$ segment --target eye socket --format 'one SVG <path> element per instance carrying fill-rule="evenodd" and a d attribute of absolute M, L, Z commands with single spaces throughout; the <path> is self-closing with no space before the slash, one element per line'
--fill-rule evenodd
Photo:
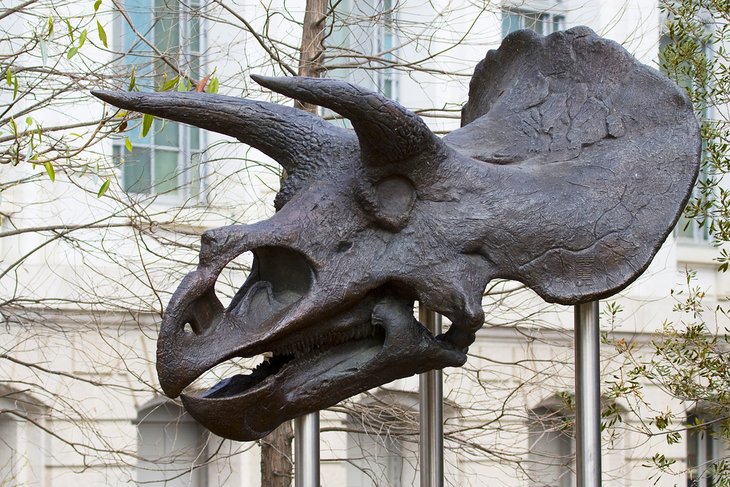
<path fill-rule="evenodd" d="M 385 227 L 392 230 L 401 230 L 407 223 L 416 198 L 416 191 L 411 181 L 404 177 L 400 176 L 390 176 L 379 181 L 374 185 L 375 207 L 375 216 L 378 222 Z"/>

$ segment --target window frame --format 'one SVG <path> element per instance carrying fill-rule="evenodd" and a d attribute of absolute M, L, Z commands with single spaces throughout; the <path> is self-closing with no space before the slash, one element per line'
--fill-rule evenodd
<path fill-rule="evenodd" d="M 527 426 L 528 436 L 528 460 L 527 471 L 529 476 L 528 483 L 529 487 L 574 487 L 576 483 L 575 469 L 576 455 L 576 445 L 573 427 L 573 418 L 559 405 L 548 404 L 539 406 L 529 410 Z M 557 478 L 549 480 L 550 484 L 545 481 L 544 476 L 548 469 L 558 471 Z"/>
<path fill-rule="evenodd" d="M 677 242 L 684 245 L 690 245 L 707 246 L 713 244 L 713 239 L 710 233 L 708 224 L 701 225 L 696 219 L 685 217 L 684 209 L 674 229 L 673 234 Z M 705 162 L 706 143 L 703 139 L 702 146 L 702 162 L 697 182 L 690 195 L 690 199 L 697 198 L 701 193 L 700 186 L 711 178 L 708 166 Z M 657 68 L 665 75 L 672 79 L 682 77 L 676 71 L 673 78 L 668 72 L 663 61 L 663 50 L 670 42 L 669 35 L 665 32 L 660 33 L 657 54 Z M 700 120 L 712 120 L 714 108 L 705 104 L 701 111 Z M 682 89 L 695 89 L 691 79 L 681 79 L 678 83 Z M 703 45 L 702 49 L 707 57 L 711 59 L 712 50 L 710 45 Z"/>
<path fill-rule="evenodd" d="M 715 463 L 724 459 L 729 453 L 727 444 L 723 441 L 721 433 L 722 427 L 720 418 L 702 411 L 696 410 L 688 414 L 686 435 L 687 445 L 687 487 L 714 487 L 716 484 L 713 479 L 710 471 Z"/>
<path fill-rule="evenodd" d="M 390 65 L 397 61 L 400 45 L 397 16 L 399 4 L 394 0 L 378 0 L 372 3 L 358 3 L 353 0 L 344 0 L 337 4 L 335 11 L 335 24 L 329 26 L 332 32 L 325 42 L 327 49 L 336 53 L 335 58 L 342 62 L 349 62 L 353 67 L 333 67 L 325 65 L 330 77 L 349 81 L 371 90 L 378 92 L 397 102 L 400 98 L 400 73 Z M 332 115 L 331 111 L 322 109 L 320 113 L 323 117 Z M 348 122 L 343 122 L 344 126 L 349 126 Z M 363 59 L 362 54 L 368 59 Z"/>
<path fill-rule="evenodd" d="M 541 35 L 548 35 L 566 28 L 566 14 L 562 11 L 547 9 L 530 8 L 530 3 L 518 6 L 503 5 L 501 11 L 502 16 L 501 20 L 502 38 L 516 31 L 524 29 L 530 29 Z M 516 28 L 512 25 L 514 18 L 518 24 Z M 540 26 L 539 30 L 534 27 Z M 530 19 L 531 23 L 526 22 Z"/>
<path fill-rule="evenodd" d="M 141 137 L 142 125 L 141 119 L 113 142 L 112 157 L 119 169 L 120 185 L 123 192 L 129 195 L 149 196 L 165 204 L 176 204 L 190 200 L 199 204 L 207 202 L 207 161 L 205 156 L 208 131 L 181 123 L 155 118 L 151 128 L 145 137 Z M 205 56 L 207 41 L 207 22 L 203 14 L 204 6 L 201 0 L 192 0 L 176 11 L 178 26 L 177 52 L 173 55 L 180 64 L 188 67 L 189 74 L 194 80 L 202 76 L 207 64 Z M 151 91 L 157 88 L 155 84 L 159 76 L 155 71 L 157 60 L 141 63 L 145 71 L 138 70 L 139 64 L 133 62 L 150 54 L 150 49 L 133 50 L 132 47 L 142 42 L 138 37 L 127 44 L 127 35 L 137 36 L 131 31 L 125 16 L 132 18 L 133 14 L 126 10 L 125 15 L 118 11 L 114 21 L 115 32 L 114 47 L 116 51 L 126 53 L 120 62 L 131 78 L 131 70 L 135 68 L 136 90 Z M 150 8 L 147 30 L 140 33 L 157 46 L 154 36 L 159 20 L 156 16 L 157 4 L 169 0 L 128 0 L 120 2 L 120 8 L 127 8 L 130 3 L 135 4 L 133 8 L 142 8 L 137 4 L 147 4 Z M 145 165 L 141 173 L 149 186 L 145 188 L 135 188 L 136 183 L 127 182 L 129 175 L 127 162 L 134 160 L 135 150 L 147 151 L 147 155 L 135 163 Z M 169 171 L 169 178 L 161 179 L 156 173 L 159 169 L 158 152 L 176 152 L 175 172 Z M 170 125 L 176 126 L 176 145 L 157 143 L 156 139 L 170 134 L 163 134 L 163 130 L 169 130 Z M 169 182 L 174 177 L 175 181 L 174 188 L 168 188 Z M 127 138 L 132 147 L 131 154 L 126 148 Z M 198 30 L 196 40 L 192 35 L 196 25 Z M 163 186 L 161 190 L 156 190 L 155 186 Z"/>
<path fill-rule="evenodd" d="M 132 423 L 137 428 L 137 449 L 138 459 L 135 468 L 135 483 L 155 487 L 182 485 L 193 487 L 208 487 L 208 457 L 210 433 L 192 418 L 181 406 L 166 398 L 154 398 L 141 407 Z M 180 428 L 187 428 L 187 437 L 196 437 L 195 444 L 185 443 L 186 436 Z M 161 444 L 159 456 L 150 456 L 148 450 Z M 156 443 L 145 444 L 145 439 L 154 438 Z"/>
<path fill-rule="evenodd" d="M 380 20 L 377 25 L 377 44 L 375 49 L 376 53 L 381 54 L 384 61 L 395 61 L 398 50 L 399 42 L 396 25 L 396 4 L 391 0 L 379 0 L 378 7 L 380 16 Z M 399 99 L 399 83 L 397 70 L 390 66 L 387 66 L 377 71 L 377 90 L 385 96 L 396 101 Z"/>
<path fill-rule="evenodd" d="M 0 384 L 0 430 L 4 434 L 0 439 L 0 485 L 11 487 L 19 487 L 25 484 L 29 479 L 42 479 L 44 474 L 49 453 L 48 440 L 45 429 L 45 423 L 49 408 L 39 399 L 29 392 L 19 390 L 10 386 Z"/>
<path fill-rule="evenodd" d="M 358 407 L 347 415 L 346 423 L 348 431 L 346 440 L 347 450 L 347 486 L 362 487 L 376 485 L 387 485 L 391 487 L 400 487 L 412 484 L 416 475 L 418 459 L 418 440 L 411 441 L 418 427 L 418 396 L 410 391 L 381 388 L 357 401 Z M 356 411 L 361 408 L 361 413 Z"/>

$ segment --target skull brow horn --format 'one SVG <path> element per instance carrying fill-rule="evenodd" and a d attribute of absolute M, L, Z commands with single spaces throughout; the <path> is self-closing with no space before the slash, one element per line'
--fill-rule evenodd
<path fill-rule="evenodd" d="M 185 123 L 233 137 L 261 151 L 275 160 L 290 173 L 307 171 L 327 160 L 338 144 L 350 137 L 348 131 L 338 128 L 318 117 L 301 110 L 283 105 L 205 93 L 181 92 L 157 93 L 93 91 L 93 95 L 111 104 L 124 109 L 145 113 L 179 122 Z"/>
<path fill-rule="evenodd" d="M 369 163 L 390 163 L 399 161 L 428 150 L 437 150 L 441 143 L 420 117 L 394 101 L 379 94 L 340 80 L 302 77 L 269 77 L 253 75 L 254 81 L 267 88 L 298 100 L 326 107 L 349 119 L 358 137 L 365 161 Z"/>

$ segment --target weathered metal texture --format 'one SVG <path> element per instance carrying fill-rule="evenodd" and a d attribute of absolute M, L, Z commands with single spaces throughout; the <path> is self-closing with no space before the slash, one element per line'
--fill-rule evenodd
<path fill-rule="evenodd" d="M 466 362 L 465 352 L 483 323 L 482 294 L 490 279 L 505 278 L 523 281 L 549 302 L 573 304 L 609 296 L 631 283 L 648 265 L 677 220 L 697 174 L 701 139 L 690 104 L 682 91 L 655 70 L 640 64 L 617 44 L 581 27 L 543 37 L 527 30 L 509 35 L 497 51 L 490 51 L 474 72 L 461 128 L 442 138 L 436 137 L 418 116 L 389 99 L 344 82 L 329 79 L 253 77 L 262 86 L 296 99 L 332 109 L 350 120 L 355 130 L 339 129 L 310 114 L 287 106 L 199 93 L 94 93 L 116 106 L 183 122 L 236 137 L 280 162 L 289 175 L 276 199 L 277 214 L 263 222 L 214 229 L 203 233 L 199 267 L 183 279 L 166 310 L 158 342 L 158 374 L 163 391 L 175 398 L 202 373 L 230 358 L 274 354 L 251 374 L 231 377 L 202 394 L 182 395 L 183 404 L 196 419 L 220 436 L 241 440 L 261 438 L 285 420 L 332 405 L 345 398 L 394 379 Z M 213 291 L 217 276 L 232 259 L 249 250 L 254 254 L 253 271 L 226 309 Z M 414 299 L 451 319 L 447 333 L 435 338 L 413 318 Z"/>

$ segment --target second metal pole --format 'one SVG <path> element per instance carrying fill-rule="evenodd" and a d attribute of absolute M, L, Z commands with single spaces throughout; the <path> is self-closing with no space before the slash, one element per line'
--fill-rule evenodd
<path fill-rule="evenodd" d="M 577 487 L 601 487 L 601 447 L 600 424 L 601 413 L 600 398 L 600 351 L 599 306 L 598 300 L 575 306 L 574 322 L 575 332 L 575 378 L 576 400 L 576 469 Z"/>
<path fill-rule="evenodd" d="M 294 419 L 295 438 L 295 463 L 294 467 L 295 477 L 295 487 L 320 487 L 320 468 L 319 464 L 320 458 L 319 431 L 319 412 L 314 412 Z"/>
<path fill-rule="evenodd" d="M 442 370 L 433 370 L 419 375 L 420 444 L 420 487 L 443 487 L 443 407 Z M 419 303 L 419 321 L 435 336 L 441 333 L 442 325 L 441 316 L 427 309 Z"/>

